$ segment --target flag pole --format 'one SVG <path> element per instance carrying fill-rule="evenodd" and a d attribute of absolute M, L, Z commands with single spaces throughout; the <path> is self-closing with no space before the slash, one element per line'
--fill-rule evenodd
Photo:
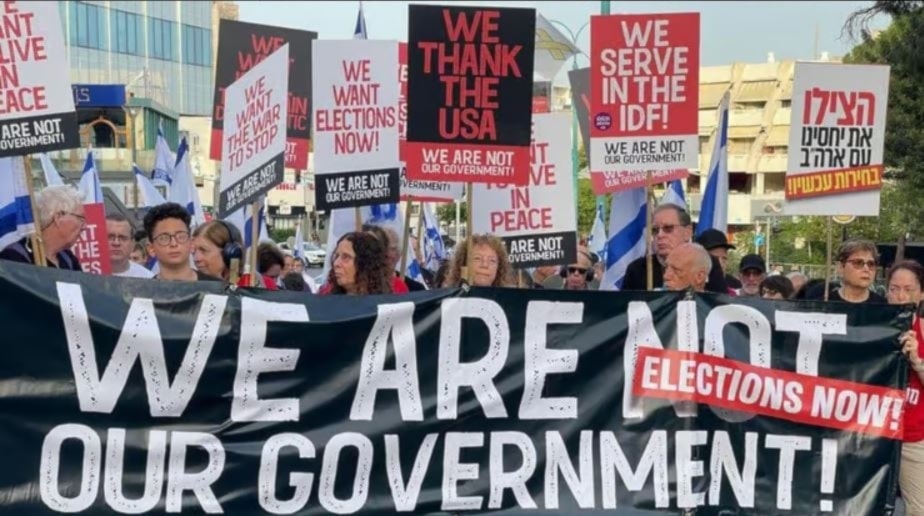
<path fill-rule="evenodd" d="M 651 201 L 652 193 L 652 179 L 651 170 L 646 171 L 646 259 L 647 291 L 653 290 L 653 259 L 651 246 L 652 238 L 652 205 Z"/>
<path fill-rule="evenodd" d="M 261 202 L 260 198 L 251 204 L 251 214 L 252 218 L 251 225 L 251 235 L 250 262 L 250 286 L 254 287 L 258 286 L 257 279 L 257 250 L 259 238 L 259 211 Z"/>
<path fill-rule="evenodd" d="M 406 275 L 408 262 L 407 257 L 407 253 L 409 244 L 410 220 L 410 216 L 412 204 L 412 201 L 409 199 L 405 201 L 404 226 L 403 240 L 401 256 L 400 269 L 401 278 L 403 279 Z"/>
<path fill-rule="evenodd" d="M 33 219 L 33 223 L 35 230 L 31 236 L 31 240 L 33 252 L 34 263 L 40 267 L 46 267 L 46 262 L 41 224 L 35 200 L 33 178 L 31 162 L 31 156 L 23 156 L 24 176 L 29 197 L 30 203 L 30 207 Z"/>
<path fill-rule="evenodd" d="M 469 181 L 466 185 L 466 216 L 467 222 L 466 237 L 467 241 L 466 250 L 466 267 L 463 273 L 468 284 L 472 285 L 474 274 L 474 268 L 472 264 L 473 256 L 473 237 L 472 233 L 473 209 L 473 183 Z"/>
<path fill-rule="evenodd" d="M 360 207 L 354 207 L 355 229 L 356 232 L 362 232 L 362 220 Z"/>
<path fill-rule="evenodd" d="M 824 301 L 829 301 L 829 289 L 831 272 L 832 262 L 832 217 L 826 217 L 826 230 L 827 234 L 826 251 L 825 285 L 824 292 Z"/>

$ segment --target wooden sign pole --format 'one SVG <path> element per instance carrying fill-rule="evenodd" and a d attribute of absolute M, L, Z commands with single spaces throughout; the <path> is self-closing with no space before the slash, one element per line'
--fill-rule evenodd
<path fill-rule="evenodd" d="M 257 251 L 259 240 L 259 212 L 262 201 L 258 199 L 252 203 L 251 208 L 252 221 L 251 224 L 251 232 L 250 265 L 250 286 L 254 287 L 258 286 L 257 275 Z"/>
<path fill-rule="evenodd" d="M 829 290 L 832 262 L 832 217 L 827 217 L 826 224 L 827 239 L 826 246 L 826 259 L 825 278 L 824 297 L 824 301 L 829 301 Z"/>
<path fill-rule="evenodd" d="M 651 171 L 647 171 L 646 188 L 646 254 L 647 290 L 650 291 L 654 289 L 653 283 L 653 264 L 652 241 L 652 204 L 651 200 L 652 188 L 651 180 L 652 181 Z"/>
<path fill-rule="evenodd" d="M 24 178 L 29 196 L 30 206 L 35 230 L 31 236 L 31 240 L 34 262 L 40 267 L 47 267 L 42 232 L 42 227 L 35 199 L 31 161 L 31 156 L 23 156 L 24 174 Z"/>
<path fill-rule="evenodd" d="M 466 258 L 466 267 L 463 271 L 463 275 L 470 286 L 472 284 L 474 276 L 473 255 L 473 236 L 472 232 L 473 220 L 473 183 L 469 182 L 466 185 L 466 210 L 467 228 L 466 233 L 467 237 Z"/>
<path fill-rule="evenodd" d="M 411 200 L 406 200 L 405 202 L 404 219 L 405 217 L 400 266 L 400 274 L 403 279 L 406 275 L 408 262 L 407 258 L 409 242 L 410 218 L 411 208 L 413 204 Z"/>

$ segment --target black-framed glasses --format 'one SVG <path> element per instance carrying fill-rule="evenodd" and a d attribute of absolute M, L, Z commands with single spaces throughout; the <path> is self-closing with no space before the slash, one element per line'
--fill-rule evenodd
<path fill-rule="evenodd" d="M 587 268 L 575 267 L 569 266 L 567 270 L 569 274 L 577 274 L 584 275 L 586 274 L 588 270 Z"/>
<path fill-rule="evenodd" d="M 672 234 L 677 228 L 682 226 L 670 224 L 667 224 L 662 226 L 652 226 L 652 234 L 657 235 L 661 232 L 668 234 Z"/>
<path fill-rule="evenodd" d="M 163 233 L 153 238 L 153 242 L 161 246 L 166 246 L 170 244 L 172 240 L 175 240 L 177 244 L 181 245 L 187 243 L 190 238 L 190 233 L 187 231 L 180 231 L 175 233 Z"/>

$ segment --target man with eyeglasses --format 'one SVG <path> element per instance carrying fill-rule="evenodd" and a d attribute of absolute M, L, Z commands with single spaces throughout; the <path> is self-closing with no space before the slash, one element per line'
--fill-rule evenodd
<path fill-rule="evenodd" d="M 153 273 L 144 267 L 132 261 L 131 256 L 135 246 L 132 236 L 132 227 L 127 218 L 120 214 L 107 214 L 106 220 L 111 266 L 113 276 L 149 279 L 153 277 Z"/>
<path fill-rule="evenodd" d="M 78 239 L 86 223 L 83 205 L 83 197 L 75 188 L 65 185 L 48 186 L 35 194 L 35 207 L 38 214 L 38 224 L 42 237 L 47 266 L 65 270 L 82 271 L 81 263 L 71 249 Z M 0 252 L 0 259 L 24 263 L 35 264 L 32 245 L 29 237 L 11 243 Z"/>
<path fill-rule="evenodd" d="M 664 284 L 664 265 L 670 252 L 681 245 L 692 241 L 692 223 L 689 213 L 678 205 L 667 203 L 658 206 L 654 211 L 652 217 L 652 245 L 655 255 L 652 260 L 653 276 L 653 289 L 661 289 Z M 628 264 L 622 290 L 647 290 L 647 258 L 643 256 Z M 727 294 L 727 286 L 721 266 L 716 258 L 712 257 L 712 264 L 706 285 L 706 291 Z"/>
<path fill-rule="evenodd" d="M 838 274 L 841 280 L 841 285 L 829 291 L 828 300 L 860 304 L 871 303 L 887 303 L 887 299 L 880 295 L 870 290 L 878 269 L 878 250 L 873 242 L 866 240 L 853 240 L 842 243 L 836 257 Z M 806 296 L 810 299 L 823 299 L 824 289 L 823 285 L 815 289 Z"/>
<path fill-rule="evenodd" d="M 149 242 L 148 246 L 149 252 L 155 256 L 160 270 L 154 279 L 173 281 L 220 281 L 219 279 L 204 274 L 192 268 L 190 258 L 191 251 L 190 214 L 185 208 L 176 203 L 166 203 L 151 208 L 145 216 L 143 223 Z"/>
<path fill-rule="evenodd" d="M 742 286 L 738 292 L 738 295 L 744 297 L 760 297 L 760 285 L 766 277 L 766 267 L 764 259 L 760 255 L 754 254 L 749 254 L 743 257 L 739 265 L 739 276 Z"/>

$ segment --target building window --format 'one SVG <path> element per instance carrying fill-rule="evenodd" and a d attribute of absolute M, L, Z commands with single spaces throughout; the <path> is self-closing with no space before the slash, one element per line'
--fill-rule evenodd
<path fill-rule="evenodd" d="M 211 62 L 210 35 L 208 30 L 184 24 L 182 26 L 183 48 L 184 49 L 183 62 L 187 64 L 201 66 L 211 66 Z"/>
<path fill-rule="evenodd" d="M 104 8 L 94 5 L 77 2 L 73 7 L 70 14 L 70 43 L 75 46 L 103 50 L 107 50 L 107 40 L 106 36 L 107 30 L 105 19 L 106 14 Z"/>
<path fill-rule="evenodd" d="M 114 9 L 110 10 L 110 21 L 114 38 L 113 51 L 120 53 L 141 56 L 143 56 L 143 38 L 144 34 L 142 17 L 136 14 Z"/>
<path fill-rule="evenodd" d="M 176 37 L 175 23 L 157 18 L 149 18 L 149 32 L 152 36 L 149 40 L 151 44 L 149 55 L 154 58 L 170 61 L 177 61 L 175 49 L 175 35 Z"/>

